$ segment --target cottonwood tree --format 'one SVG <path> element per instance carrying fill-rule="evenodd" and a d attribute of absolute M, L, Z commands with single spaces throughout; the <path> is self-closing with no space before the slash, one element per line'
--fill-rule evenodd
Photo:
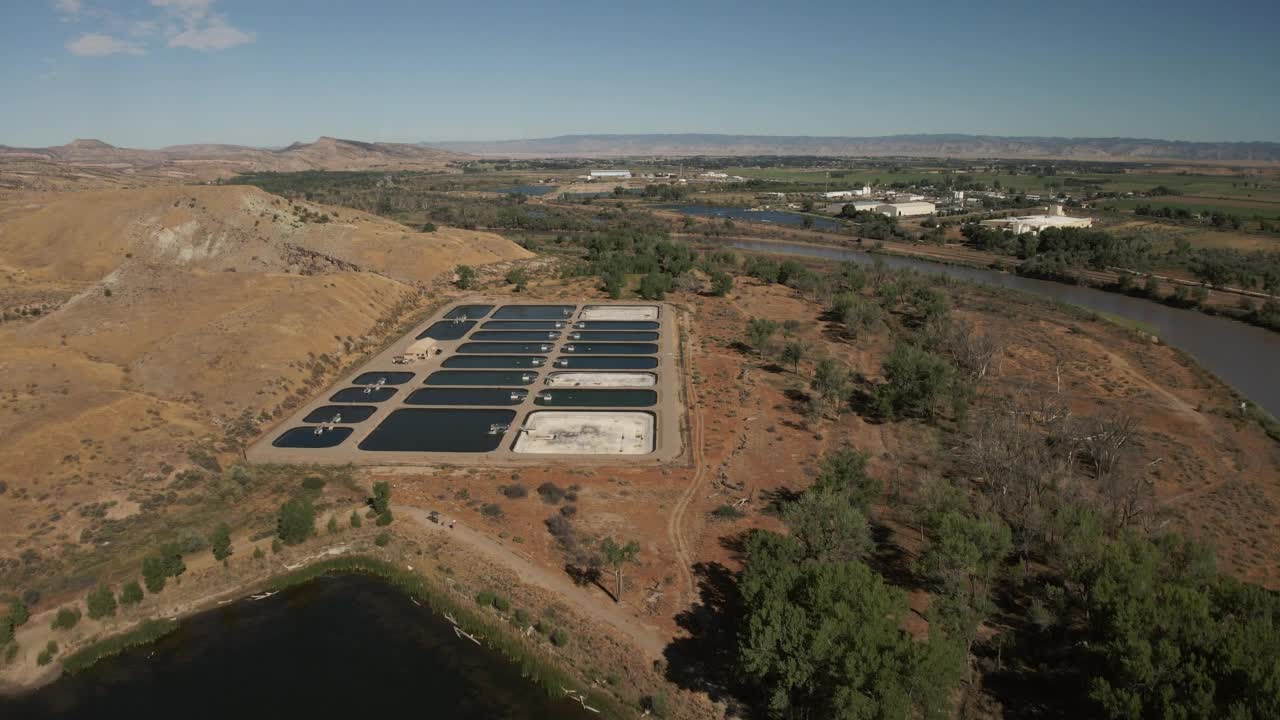
<path fill-rule="evenodd" d="M 879 479 L 870 476 L 866 470 L 868 455 L 846 446 L 824 456 L 820 468 L 813 485 L 814 489 L 827 489 L 842 493 L 850 504 L 865 513 L 883 491 L 883 486 Z"/>
<path fill-rule="evenodd" d="M 622 568 L 625 563 L 636 563 L 640 547 L 636 541 L 631 541 L 624 545 L 619 545 L 611 536 L 603 540 L 600 548 L 604 561 L 613 568 L 615 576 L 616 590 L 614 597 L 615 602 L 619 602 L 622 590 Z"/>
<path fill-rule="evenodd" d="M 802 545 L 804 556 L 823 562 L 840 562 L 864 559 L 874 548 L 866 515 L 850 500 L 850 493 L 828 488 L 814 488 L 807 491 L 796 501 L 787 506 L 784 518 L 793 535 Z"/>
<path fill-rule="evenodd" d="M 474 286 L 477 275 L 476 271 L 471 266 L 465 265 L 459 265 L 454 269 L 457 276 L 456 286 L 461 289 L 470 289 Z"/>
<path fill-rule="evenodd" d="M 223 561 L 230 557 L 232 553 L 230 530 L 226 523 L 221 523 L 213 532 L 210 538 L 211 551 L 216 561 Z"/>
<path fill-rule="evenodd" d="M 833 359 L 829 358 L 823 358 L 815 364 L 814 376 L 810 386 L 822 400 L 825 405 L 835 410 L 836 414 L 840 415 L 849 396 L 850 380 L 849 371 Z"/>
<path fill-rule="evenodd" d="M 308 539 L 314 531 L 315 515 L 315 508 L 308 497 L 298 497 L 285 502 L 280 508 L 277 525 L 277 534 L 279 539 L 288 545 L 297 545 Z"/>
<path fill-rule="evenodd" d="M 781 360 L 786 363 L 792 365 L 793 371 L 798 373 L 798 366 L 807 354 L 807 346 L 799 340 L 794 340 L 789 342 L 783 347 L 781 355 Z"/>
<path fill-rule="evenodd" d="M 748 346 L 755 350 L 763 358 L 771 351 L 773 335 L 779 330 L 779 324 L 775 321 L 763 318 L 753 318 L 747 323 L 746 334 Z"/>
<path fill-rule="evenodd" d="M 370 503 L 376 515 L 381 515 L 390 511 L 391 488 L 388 482 L 375 482 L 372 487 L 372 496 Z"/>

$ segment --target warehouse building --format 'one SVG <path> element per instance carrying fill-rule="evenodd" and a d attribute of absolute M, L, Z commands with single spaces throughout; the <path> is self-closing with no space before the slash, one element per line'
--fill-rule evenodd
<path fill-rule="evenodd" d="M 1061 205 L 1054 205 L 1049 207 L 1049 214 L 1017 217 L 985 221 L 984 225 L 1011 230 L 1015 234 L 1022 234 L 1026 233 L 1037 234 L 1047 228 L 1087 228 L 1092 227 L 1092 218 L 1086 217 L 1073 217 L 1065 215 Z"/>
<path fill-rule="evenodd" d="M 884 203 L 875 206 L 874 211 L 889 217 L 906 217 L 932 215 L 937 210 L 933 203 L 921 201 L 909 202 Z"/>
<path fill-rule="evenodd" d="M 589 174 L 590 180 L 613 179 L 631 179 L 632 173 L 628 170 L 592 170 Z"/>

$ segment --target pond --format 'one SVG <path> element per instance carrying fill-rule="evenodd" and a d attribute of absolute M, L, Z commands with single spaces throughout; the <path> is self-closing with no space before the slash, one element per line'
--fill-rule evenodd
<path fill-rule="evenodd" d="M 488 330 L 504 329 L 509 330 L 558 330 L 564 328 L 568 323 L 563 320 L 533 320 L 529 321 L 513 320 L 491 320 L 483 323 L 482 328 Z"/>
<path fill-rule="evenodd" d="M 1147 300 L 1086 287 L 1070 285 L 989 270 L 941 264 L 913 258 L 871 254 L 837 247 L 739 240 L 727 244 L 743 250 L 871 264 L 877 257 L 890 267 L 915 269 L 935 274 L 939 273 L 969 281 L 1015 289 L 1139 322 L 1154 328 L 1162 341 L 1187 353 L 1201 365 L 1274 416 L 1280 414 L 1280 384 L 1277 380 L 1277 370 L 1280 366 L 1280 334 L 1226 318 L 1207 315 L 1198 311 L 1175 308 Z"/>
<path fill-rule="evenodd" d="M 327 405 L 313 410 L 303 418 L 303 422 L 314 423 L 356 423 L 364 421 L 376 412 L 377 408 L 372 406 L 350 405 Z M 335 416 L 341 418 L 336 420 Z"/>
<path fill-rule="evenodd" d="M 400 385 L 408 382 L 414 377 L 414 373 L 410 372 L 382 371 L 376 371 L 372 372 L 365 372 L 355 378 L 351 383 L 357 385 L 376 385 L 380 384 L 391 385 Z"/>
<path fill-rule="evenodd" d="M 658 358 L 642 356 L 601 356 L 591 357 L 587 356 L 567 357 L 562 356 L 556 359 L 553 365 L 557 368 L 568 369 L 595 370 L 639 370 L 656 368 L 659 363 Z"/>
<path fill-rule="evenodd" d="M 650 407 L 657 403 L 657 392 L 650 390 L 575 389 L 560 389 L 544 390 L 535 395 L 535 404 L 547 406 L 568 407 L 576 406 L 587 407 Z"/>
<path fill-rule="evenodd" d="M 461 338 L 477 324 L 475 321 L 464 321 L 442 320 L 434 323 L 416 337 L 415 339 L 429 338 L 443 341 L 456 340 Z"/>
<path fill-rule="evenodd" d="M 272 446 L 282 448 L 305 448 L 312 449 L 336 447 L 352 434 L 353 429 L 348 427 L 336 427 L 325 429 L 320 426 L 295 427 L 283 433 L 273 441 Z"/>
<path fill-rule="evenodd" d="M 605 320 L 596 320 L 594 321 L 581 321 L 574 323 L 573 328 L 583 330 L 656 330 L 659 328 L 659 322 L 655 321 L 627 321 Z"/>
<path fill-rule="evenodd" d="M 395 718 L 415 716 L 453 720 L 576 720 L 595 717 L 558 692 L 554 698 L 521 676 L 520 668 L 489 650 L 456 637 L 448 623 L 385 582 L 367 575 L 331 575 L 284 590 L 261 601 L 243 600 L 182 620 L 176 631 L 148 645 L 131 649 L 19 698 L 0 698 L 0 716 L 8 720 L 80 720 L 149 718 L 167 714 L 186 720 L 225 720 L 229 718 Z"/>
<path fill-rule="evenodd" d="M 561 333 L 557 331 L 516 331 L 494 330 L 481 330 L 472 334 L 470 338 L 472 340 L 515 341 L 551 341 L 559 338 Z"/>
<path fill-rule="evenodd" d="M 353 387 L 342 389 L 329 398 L 329 402 L 348 403 L 384 402 L 396 394 L 397 390 L 391 387 L 383 387 L 365 386 L 363 387 Z"/>
<path fill-rule="evenodd" d="M 442 317 L 447 320 L 458 319 L 476 319 L 483 318 L 493 309 L 494 305 L 463 305 L 454 308 Z"/>
<path fill-rule="evenodd" d="M 545 366 L 548 358 L 542 357 L 518 356 L 453 355 L 446 359 L 441 366 L 445 368 L 533 368 Z"/>
<path fill-rule="evenodd" d="M 554 192 L 558 187 L 554 185 L 549 184 L 545 185 L 519 185 L 496 188 L 490 192 L 494 192 L 508 194 L 520 194 L 532 196 L 541 196 Z"/>
<path fill-rule="evenodd" d="M 656 341 L 660 335 L 656 332 L 640 331 L 576 331 L 569 334 L 569 338 L 576 341 Z"/>
<path fill-rule="evenodd" d="M 554 345 L 551 341 L 537 343 L 468 342 L 463 344 L 456 349 L 456 353 L 469 354 L 544 354 L 550 352 Z"/>
<path fill-rule="evenodd" d="M 507 428 L 515 417 L 515 410 L 446 409 L 428 409 L 412 408 L 395 410 L 358 445 L 361 450 L 395 452 L 491 452 L 500 445 Z"/>
<path fill-rule="evenodd" d="M 755 211 L 742 208 L 736 208 L 700 205 L 667 205 L 658 207 L 692 216 L 724 218 L 740 221 L 761 222 L 795 226 L 803 226 L 806 216 L 791 212 L 772 210 Z M 819 230 L 836 231 L 843 229 L 844 225 L 831 219 L 810 217 L 813 222 L 812 228 Z"/>
<path fill-rule="evenodd" d="M 562 351 L 567 353 L 582 354 L 653 354 L 658 352 L 658 345 L 650 343 L 571 343 L 563 346 Z"/>
<path fill-rule="evenodd" d="M 568 319 L 578 307 L 574 305 L 505 305 L 497 310 L 493 315 L 493 319 L 520 319 L 543 320 Z"/>
<path fill-rule="evenodd" d="M 520 404 L 527 396 L 529 390 L 519 389 L 469 388 L 432 388 L 415 389 L 404 401 L 406 405 L 462 405 L 485 406 L 512 406 Z"/>
<path fill-rule="evenodd" d="M 441 370 L 433 373 L 426 378 L 425 384 L 432 386 L 519 386 L 532 384 L 536 380 L 538 373 L 533 371 L 479 371 L 457 370 Z"/>

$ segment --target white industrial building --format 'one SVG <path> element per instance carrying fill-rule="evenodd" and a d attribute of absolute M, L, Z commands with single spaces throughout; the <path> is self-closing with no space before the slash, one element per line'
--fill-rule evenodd
<path fill-rule="evenodd" d="M 1054 205 L 1049 208 L 1049 214 L 1008 218 L 986 221 L 982 224 L 1011 230 L 1015 234 L 1022 234 L 1026 233 L 1037 234 L 1044 229 L 1053 227 L 1062 228 L 1088 228 L 1092 226 L 1092 218 L 1086 217 L 1073 217 L 1065 215 L 1061 205 Z"/>
<path fill-rule="evenodd" d="M 592 180 L 607 179 L 631 179 L 632 173 L 628 170 L 593 170 L 589 172 L 589 177 Z"/>
<path fill-rule="evenodd" d="M 932 215 L 936 210 L 934 203 L 919 201 L 909 202 L 882 203 L 875 206 L 874 211 L 890 217 L 902 217 Z"/>
<path fill-rule="evenodd" d="M 862 188 L 840 191 L 827 192 L 823 193 L 824 198 L 831 200 L 851 199 L 854 197 L 864 197 L 870 195 L 871 190 L 870 186 L 863 186 Z"/>

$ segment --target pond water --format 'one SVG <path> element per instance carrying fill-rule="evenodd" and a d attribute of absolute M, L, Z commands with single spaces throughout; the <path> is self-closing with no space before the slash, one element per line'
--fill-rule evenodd
<path fill-rule="evenodd" d="M 659 363 L 658 358 L 642 356 L 598 356 L 594 357 L 584 356 L 561 356 L 553 363 L 554 367 L 564 369 L 599 370 L 639 370 L 656 368 Z"/>
<path fill-rule="evenodd" d="M 574 323 L 573 328 L 581 330 L 657 330 L 659 327 L 659 322 L 655 321 L 619 321 L 598 320 L 594 321 L 581 321 Z"/>
<path fill-rule="evenodd" d="M 408 382 L 414 377 L 414 373 L 410 372 L 382 371 L 364 372 L 351 382 L 356 385 L 375 385 L 381 382 L 386 385 L 400 385 Z"/>
<path fill-rule="evenodd" d="M 734 208 L 700 205 L 666 205 L 661 208 L 693 216 L 725 218 L 742 221 L 763 222 L 794 226 L 803 226 L 805 216 L 796 213 L 772 210 L 753 211 L 743 208 Z M 841 230 L 844 226 L 837 221 L 814 217 L 812 228 L 820 230 Z"/>
<path fill-rule="evenodd" d="M 911 268 L 932 273 L 939 273 L 969 281 L 1021 290 L 1045 297 L 1140 322 L 1156 329 L 1162 341 L 1187 353 L 1200 364 L 1274 416 L 1280 414 L 1280 384 L 1277 380 L 1280 363 L 1280 334 L 1226 318 L 1207 315 L 1198 311 L 1174 308 L 1147 300 L 1110 292 L 982 269 L 945 265 L 912 258 L 871 254 L 842 248 L 757 241 L 733 241 L 730 245 L 744 250 L 838 260 L 869 264 L 879 257 L 891 268 Z"/>
<path fill-rule="evenodd" d="M 376 412 L 377 408 L 373 406 L 349 405 L 329 405 L 314 409 L 303 418 L 303 422 L 314 423 L 356 423 L 364 421 Z M 341 420 L 332 420 L 336 415 L 341 415 Z"/>
<path fill-rule="evenodd" d="M 359 444 L 359 449 L 367 451 L 411 452 L 491 452 L 501 444 L 504 434 L 517 413 L 512 410 L 446 409 L 426 409 L 413 408 L 395 410 Z"/>
<path fill-rule="evenodd" d="M 539 405 L 565 407 L 579 406 L 584 407 L 648 407 L 657 403 L 657 393 L 652 390 L 573 389 L 553 389 L 540 391 L 535 397 L 535 404 Z"/>
<path fill-rule="evenodd" d="M 520 185 L 497 188 L 490 192 L 494 192 L 508 194 L 522 194 L 532 196 L 540 196 L 548 194 L 556 190 L 556 185 Z"/>
<path fill-rule="evenodd" d="M 482 328 L 486 330 L 504 329 L 509 330 L 556 330 L 564 328 L 568 322 L 561 320 L 534 320 L 530 321 L 510 320 L 491 320 L 483 323 Z"/>
<path fill-rule="evenodd" d="M 656 341 L 660 335 L 656 332 L 640 331 L 575 331 L 570 334 L 569 338 L 576 341 Z"/>
<path fill-rule="evenodd" d="M 376 388 L 371 386 L 353 387 L 342 389 L 329 398 L 329 402 L 348 403 L 384 402 L 396 394 L 397 390 L 391 387 L 384 387 Z"/>
<path fill-rule="evenodd" d="M 488 650 L 456 637 L 449 624 L 383 581 L 365 575 L 335 575 L 289 588 L 261 601 L 242 600 L 180 621 L 179 629 L 151 644 L 127 650 L 74 676 L 65 676 L 27 696 L 0 699 L 0 716 L 8 720 L 53 720 L 144 719 L 168 714 L 186 720 L 225 720 L 229 718 L 397 718 L 414 716 L 452 720 L 580 720 L 594 716 L 563 696 L 551 697 L 521 676 L 520 668 Z"/>
<path fill-rule="evenodd" d="M 522 319 L 543 320 L 568 319 L 576 309 L 576 305 L 505 305 L 497 310 L 493 315 L 493 319 Z"/>
<path fill-rule="evenodd" d="M 453 355 L 446 359 L 441 366 L 445 368 L 533 368 L 545 366 L 548 362 L 546 357 L 511 356 L 457 355 Z"/>
<path fill-rule="evenodd" d="M 570 343 L 563 346 L 561 351 L 576 354 L 652 354 L 658 352 L 658 345 L 649 343 Z"/>
<path fill-rule="evenodd" d="M 532 384 L 539 374 L 535 371 L 479 371 L 457 370 L 442 370 L 433 373 L 426 378 L 425 384 L 432 386 L 520 386 Z"/>
<path fill-rule="evenodd" d="M 352 427 L 336 427 L 322 430 L 321 426 L 293 427 L 279 436 L 272 443 L 273 447 L 288 448 L 329 448 L 337 446 L 353 433 Z"/>
<path fill-rule="evenodd" d="M 416 337 L 415 339 L 429 338 L 443 341 L 460 339 L 476 325 L 476 321 L 462 321 L 442 320 L 434 323 Z"/>
<path fill-rule="evenodd" d="M 456 318 L 465 319 L 476 319 L 483 318 L 493 309 L 494 305 L 462 305 L 451 310 L 443 316 L 444 319 L 451 320 Z"/>
<path fill-rule="evenodd" d="M 470 340 L 515 341 L 550 341 L 559 338 L 561 333 L 553 330 L 547 331 L 515 331 L 493 330 L 481 330 L 472 334 Z"/>
<path fill-rule="evenodd" d="M 406 405 L 457 405 L 494 406 L 519 405 L 527 396 L 529 390 L 519 389 L 469 388 L 432 388 L 415 389 L 404 401 Z"/>
<path fill-rule="evenodd" d="M 549 341 L 538 343 L 467 342 L 461 345 L 456 349 L 456 353 L 471 354 L 544 354 L 550 352 L 553 347 L 553 343 Z"/>

